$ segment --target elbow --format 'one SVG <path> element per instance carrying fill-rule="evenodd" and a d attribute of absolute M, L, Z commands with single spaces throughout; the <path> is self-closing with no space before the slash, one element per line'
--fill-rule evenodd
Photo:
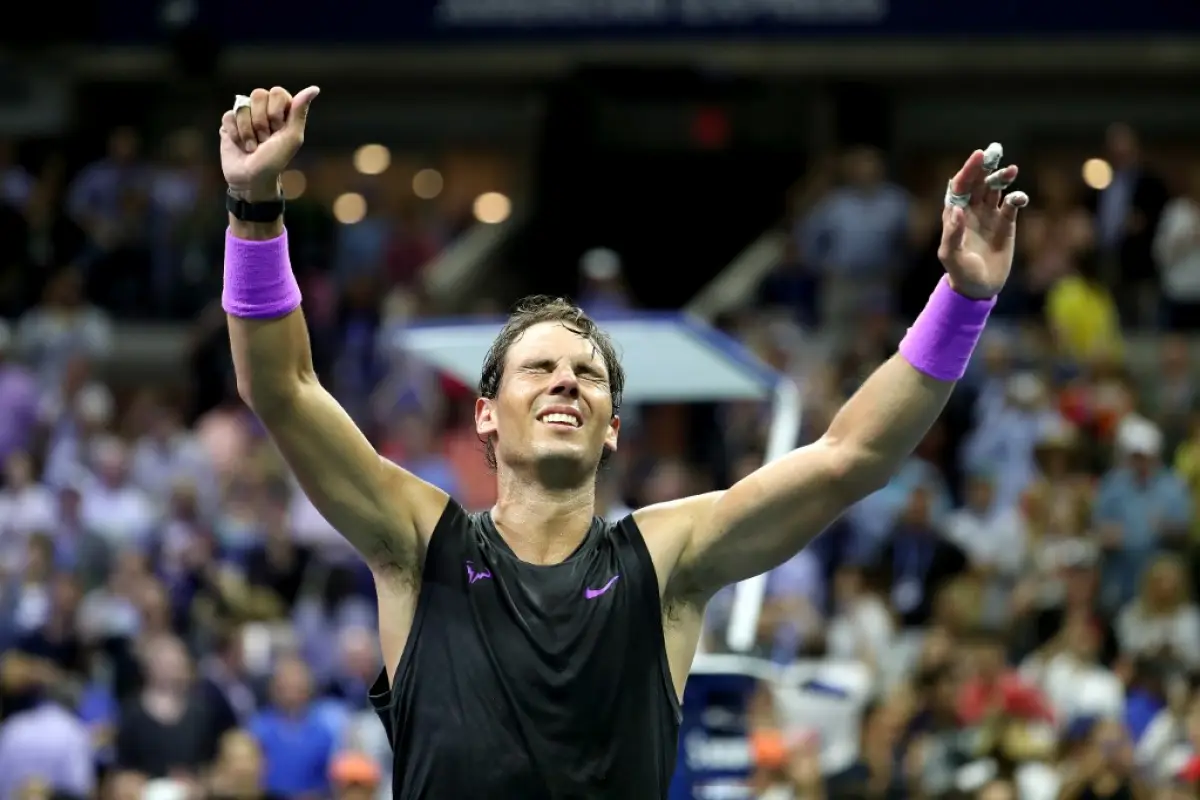
<path fill-rule="evenodd" d="M 884 488 L 891 479 L 896 466 L 872 451 L 844 442 L 827 442 L 830 453 L 831 475 L 833 485 L 837 486 L 845 504 L 850 505 Z"/>
<path fill-rule="evenodd" d="M 304 384 L 304 378 L 300 376 L 275 376 L 269 379 L 245 374 L 239 371 L 236 377 L 236 387 L 239 398 L 264 422 L 270 418 L 287 412 L 299 395 Z"/>

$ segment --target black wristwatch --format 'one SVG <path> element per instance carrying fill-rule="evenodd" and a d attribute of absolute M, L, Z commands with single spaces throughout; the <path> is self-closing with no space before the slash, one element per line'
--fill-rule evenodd
<path fill-rule="evenodd" d="M 273 223 L 283 216 L 285 208 L 285 202 L 282 196 L 273 201 L 259 202 L 250 202 L 235 195 L 232 190 L 227 190 L 226 197 L 226 210 L 237 219 L 245 222 L 260 223 Z"/>

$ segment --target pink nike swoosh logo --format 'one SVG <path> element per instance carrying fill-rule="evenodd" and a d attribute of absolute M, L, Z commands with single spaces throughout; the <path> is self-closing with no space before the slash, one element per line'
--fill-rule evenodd
<path fill-rule="evenodd" d="M 586 599 L 593 599 L 606 593 L 616 583 L 620 576 L 619 574 L 613 576 L 605 585 L 598 589 L 585 589 L 584 595 Z"/>

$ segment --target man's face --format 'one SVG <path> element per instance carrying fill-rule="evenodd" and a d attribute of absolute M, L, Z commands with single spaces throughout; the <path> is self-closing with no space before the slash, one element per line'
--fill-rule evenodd
<path fill-rule="evenodd" d="M 497 399 L 480 398 L 476 404 L 476 426 L 479 436 L 493 438 L 498 463 L 556 468 L 556 472 L 577 479 L 596 470 L 605 447 L 616 449 L 619 420 L 613 416 L 609 377 L 603 358 L 592 342 L 560 324 L 548 322 L 531 326 L 514 342 L 507 353 Z"/>

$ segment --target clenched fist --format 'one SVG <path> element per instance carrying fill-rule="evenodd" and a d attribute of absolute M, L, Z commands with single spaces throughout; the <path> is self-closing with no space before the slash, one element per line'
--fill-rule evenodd
<path fill-rule="evenodd" d="M 303 142 L 305 126 L 310 105 L 321 90 L 311 85 L 294 96 L 282 88 L 256 89 L 249 95 L 249 103 L 235 103 L 235 109 L 224 113 L 220 130 L 222 170 L 229 187 L 250 202 L 271 201 L 278 197 L 278 179 Z"/>

